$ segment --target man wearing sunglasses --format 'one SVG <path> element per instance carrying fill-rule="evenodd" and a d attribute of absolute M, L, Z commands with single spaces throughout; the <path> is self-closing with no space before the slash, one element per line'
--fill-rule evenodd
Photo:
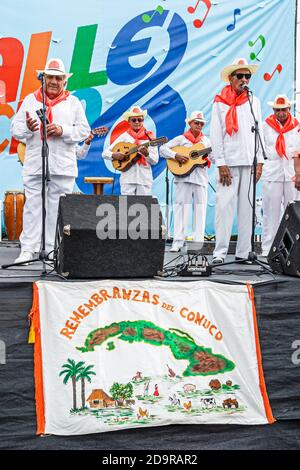
<path fill-rule="evenodd" d="M 264 121 L 264 128 L 265 146 L 267 157 L 264 168 L 263 179 L 263 223 L 262 252 L 263 256 L 267 256 L 278 229 L 281 217 L 281 208 L 282 200 L 285 209 L 289 201 L 296 199 L 297 195 L 294 181 L 295 173 L 293 157 L 299 145 L 299 121 L 290 113 L 291 105 L 296 101 L 290 101 L 286 95 L 277 95 L 274 101 L 267 102 L 273 109 L 273 113 Z"/>
<path fill-rule="evenodd" d="M 124 161 L 127 158 L 126 155 L 119 152 L 113 152 L 112 150 L 115 145 L 120 142 L 128 142 L 139 146 L 140 159 L 130 168 L 126 171 L 121 173 L 120 179 L 121 195 L 151 195 L 153 180 L 151 166 L 158 163 L 159 156 L 157 147 L 147 147 L 142 145 L 143 142 L 149 141 L 154 139 L 154 135 L 151 131 L 147 131 L 144 126 L 144 119 L 148 112 L 135 105 L 128 111 L 123 114 L 123 118 L 127 121 L 129 126 L 127 130 L 120 135 L 107 149 L 105 149 L 102 155 L 104 159 Z"/>
<path fill-rule="evenodd" d="M 197 166 L 189 175 L 182 177 L 174 176 L 174 181 L 176 189 L 175 196 L 174 219 L 174 240 L 170 252 L 179 252 L 184 245 L 185 233 L 187 229 L 189 212 L 194 201 L 193 212 L 194 241 L 200 242 L 204 240 L 207 200 L 207 196 L 208 176 L 207 167 L 203 166 Z M 202 143 L 206 149 L 210 146 L 210 140 L 202 133 L 202 129 L 206 122 L 204 115 L 201 111 L 193 111 L 186 121 L 189 128 L 185 133 L 174 138 L 160 148 L 160 152 L 163 157 L 176 159 L 180 163 L 184 163 L 190 159 L 183 155 L 176 153 L 172 149 L 176 147 L 191 147 L 198 143 Z"/>
<path fill-rule="evenodd" d="M 218 169 L 218 176 L 215 219 L 216 244 L 213 256 L 213 264 L 219 264 L 223 263 L 228 251 L 235 211 L 237 207 L 238 225 L 238 240 L 236 250 L 236 259 L 247 259 L 251 248 L 252 214 L 252 178 L 251 173 L 254 155 L 254 146 L 255 140 L 252 128 L 254 124 L 246 89 L 249 84 L 251 77 L 257 70 L 258 66 L 253 64 L 249 65 L 245 58 L 235 59 L 234 63 L 224 68 L 221 73 L 221 79 L 229 84 L 222 89 L 220 94 L 215 97 L 212 112 L 210 134 L 213 155 Z M 258 122 L 259 130 L 262 131 L 262 123 L 260 102 L 255 96 L 251 96 L 255 116 Z M 260 148 L 257 157 L 257 182 L 262 174 L 263 156 Z"/>

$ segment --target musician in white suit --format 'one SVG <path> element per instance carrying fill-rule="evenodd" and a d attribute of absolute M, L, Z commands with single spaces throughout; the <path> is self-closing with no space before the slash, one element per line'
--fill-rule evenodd
<path fill-rule="evenodd" d="M 253 164 L 255 139 L 252 130 L 254 122 L 249 103 L 247 93 L 244 87 L 249 85 L 251 77 L 257 70 L 258 66 L 254 64 L 248 64 L 245 58 L 234 59 L 234 63 L 224 68 L 221 73 L 221 78 L 224 82 L 228 83 L 215 98 L 212 111 L 210 134 L 212 149 L 218 171 L 215 220 L 216 244 L 213 256 L 213 264 L 219 264 L 223 263 L 228 251 L 234 216 L 236 209 L 238 217 L 238 240 L 236 250 L 236 260 L 247 259 L 251 248 L 252 210 L 252 177 L 251 173 Z M 257 96 L 251 95 L 254 113 L 263 139 L 262 128 L 261 107 Z M 264 161 L 261 148 L 260 147 L 257 156 L 257 166 L 256 181 L 260 178 Z"/>
<path fill-rule="evenodd" d="M 174 240 L 170 251 L 177 252 L 183 247 L 188 223 L 188 219 L 192 202 L 194 202 L 193 217 L 194 241 L 203 241 L 204 237 L 206 216 L 208 176 L 207 171 L 207 165 L 205 166 L 197 166 L 189 175 L 181 177 L 174 176 L 174 181 L 176 189 L 175 197 L 174 218 Z M 199 142 L 203 144 L 205 148 L 210 147 L 210 140 L 202 133 L 202 129 L 206 121 L 201 111 L 195 111 L 185 120 L 189 126 L 189 130 L 183 134 L 174 138 L 160 148 L 160 155 L 167 159 L 174 159 L 183 164 L 190 159 L 186 156 L 175 152 L 172 148 L 179 146 L 190 147 Z"/>
<path fill-rule="evenodd" d="M 153 133 L 144 127 L 144 119 L 148 112 L 135 105 L 128 111 L 123 114 L 123 119 L 127 120 L 130 127 L 127 131 L 121 134 L 108 148 L 103 151 L 102 155 L 104 159 L 124 161 L 127 157 L 120 152 L 113 152 L 113 148 L 117 143 L 126 142 L 139 146 L 139 152 L 140 157 L 138 161 L 126 171 L 122 172 L 120 177 L 121 195 L 151 195 L 153 180 L 151 165 L 158 164 L 159 156 L 157 147 L 150 147 L 143 146 L 143 142 L 148 142 L 154 139 Z"/>
<path fill-rule="evenodd" d="M 267 159 L 264 166 L 264 170 L 262 178 L 263 184 L 263 225 L 262 248 L 262 255 L 267 256 L 280 224 L 281 217 L 282 201 L 285 209 L 289 201 L 297 199 L 297 192 L 293 181 L 295 174 L 293 156 L 298 147 L 299 137 L 299 122 L 290 112 L 292 102 L 284 95 L 277 95 L 274 101 L 268 102 L 268 105 L 273 108 L 273 114 L 268 117 L 264 123 L 264 129 L 265 147 Z"/>

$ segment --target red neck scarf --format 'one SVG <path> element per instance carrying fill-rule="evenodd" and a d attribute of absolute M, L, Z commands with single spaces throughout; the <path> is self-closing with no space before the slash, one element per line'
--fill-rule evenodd
<path fill-rule="evenodd" d="M 295 118 L 289 113 L 289 116 L 283 127 L 279 122 L 274 114 L 268 117 L 265 122 L 273 129 L 279 134 L 276 141 L 276 150 L 281 159 L 284 156 L 287 160 L 286 150 L 286 146 L 284 134 L 285 133 L 290 131 L 297 127 L 299 123 L 297 119 Z"/>
<path fill-rule="evenodd" d="M 50 123 L 54 122 L 53 121 L 52 107 L 63 101 L 67 99 L 71 92 L 63 90 L 57 97 L 51 100 L 45 93 L 45 104 L 47 108 L 46 115 Z M 34 92 L 34 97 L 35 95 L 36 100 L 42 103 L 43 102 L 42 97 L 42 88 L 40 88 Z"/>
<path fill-rule="evenodd" d="M 204 137 L 204 134 L 200 131 L 199 135 L 196 138 L 194 135 L 191 131 L 191 129 L 188 130 L 188 131 L 183 134 L 183 136 L 193 144 L 193 145 L 199 143 L 202 137 Z M 204 158 L 207 162 L 207 165 L 209 169 L 211 164 L 211 163 L 208 157 L 204 157 L 203 160 Z"/>
<path fill-rule="evenodd" d="M 148 141 L 154 139 L 154 135 L 151 131 L 147 131 L 144 127 L 142 127 L 137 131 L 139 132 L 136 132 L 131 128 L 128 129 L 127 132 L 134 140 L 135 145 L 139 146 L 143 143 L 140 141 L 146 140 Z M 140 165 L 143 164 L 144 166 L 148 166 L 144 155 L 140 154 L 141 156 L 139 160 L 136 162 Z"/>
<path fill-rule="evenodd" d="M 190 128 L 188 131 L 183 134 L 183 136 L 193 144 L 199 143 L 201 139 L 204 135 L 201 131 L 197 137 L 195 137 Z"/>
<path fill-rule="evenodd" d="M 225 122 L 227 135 L 228 133 L 231 137 L 234 132 L 238 132 L 238 122 L 236 108 L 238 106 L 245 104 L 248 100 L 247 92 L 245 90 L 242 94 L 238 95 L 230 84 L 222 89 L 221 94 L 216 96 L 214 102 L 221 102 L 230 107 L 226 115 Z"/>

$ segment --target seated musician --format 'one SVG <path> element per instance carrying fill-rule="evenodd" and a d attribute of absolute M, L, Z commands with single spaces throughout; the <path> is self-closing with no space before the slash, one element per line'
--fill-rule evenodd
<path fill-rule="evenodd" d="M 121 142 L 134 144 L 140 146 L 138 154 L 141 156 L 134 165 L 126 171 L 122 172 L 120 178 L 121 195 L 151 195 L 153 179 L 151 166 L 157 164 L 159 159 L 158 151 L 156 147 L 146 147 L 142 145 L 145 142 L 151 141 L 154 137 L 153 133 L 144 127 L 144 119 L 148 112 L 135 105 L 128 111 L 124 113 L 123 117 L 129 124 L 129 129 L 118 137 L 107 149 L 105 149 L 102 155 L 104 159 L 123 161 L 127 159 L 126 155 L 120 152 L 113 152 L 113 149 L 116 144 Z"/>
<path fill-rule="evenodd" d="M 193 217 L 194 241 L 200 242 L 204 240 L 205 225 L 206 219 L 207 196 L 208 176 L 206 166 L 198 166 L 187 176 L 174 176 L 174 180 L 176 189 L 175 197 L 174 218 L 174 240 L 170 251 L 177 252 L 184 246 L 185 232 L 187 230 L 189 211 L 192 205 L 192 199 L 194 204 Z M 198 111 L 194 111 L 185 121 L 189 126 L 189 130 L 183 134 L 174 138 L 160 148 L 160 152 L 162 157 L 176 159 L 179 163 L 183 163 L 188 161 L 189 157 L 176 153 L 171 149 L 178 146 L 191 147 L 195 144 L 202 143 L 206 149 L 210 146 L 210 140 L 202 133 L 202 129 L 206 121 L 202 112 Z"/>

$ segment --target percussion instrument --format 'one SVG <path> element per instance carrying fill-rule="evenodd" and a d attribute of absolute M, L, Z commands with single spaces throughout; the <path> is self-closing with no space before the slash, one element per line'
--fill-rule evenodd
<path fill-rule="evenodd" d="M 18 241 L 23 228 L 23 209 L 25 201 L 25 197 L 24 192 L 16 190 L 5 191 L 4 206 L 4 218 L 7 236 L 9 240 L 14 241 Z"/>

